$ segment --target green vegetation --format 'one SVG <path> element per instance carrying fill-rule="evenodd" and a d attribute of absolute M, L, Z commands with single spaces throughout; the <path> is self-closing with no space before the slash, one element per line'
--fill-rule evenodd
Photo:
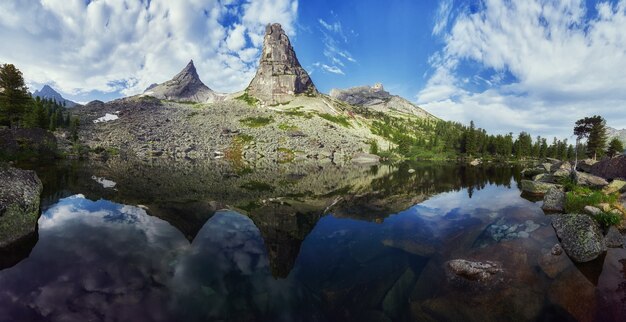
<path fill-rule="evenodd" d="M 324 113 L 319 113 L 318 115 L 322 118 L 323 118 L 329 121 L 340 125 L 347 128 L 351 127 L 350 121 L 345 117 L 341 115 L 339 115 L 335 116 L 330 114 Z"/>
<path fill-rule="evenodd" d="M 246 102 L 247 104 L 251 106 L 255 106 L 258 104 L 259 100 L 256 98 L 251 96 L 246 92 L 244 92 L 244 94 L 235 98 L 238 100 L 240 100 Z"/>
<path fill-rule="evenodd" d="M 287 163 L 292 162 L 295 158 L 295 151 L 291 150 L 292 149 L 284 148 L 281 147 L 277 149 L 277 151 L 280 155 L 280 157 L 278 161 L 280 163 Z"/>
<path fill-rule="evenodd" d="M 266 183 L 258 181 L 253 180 L 246 183 L 240 186 L 240 187 L 245 189 L 248 190 L 262 192 L 270 192 L 274 191 L 274 188 L 270 185 Z"/>
<path fill-rule="evenodd" d="M 623 153 L 624 149 L 622 142 L 617 138 L 613 138 L 610 142 L 606 153 L 608 157 L 612 157 L 618 154 Z"/>
<path fill-rule="evenodd" d="M 379 153 L 379 149 L 378 142 L 375 140 L 371 140 L 367 143 L 369 144 L 369 153 L 371 154 L 378 155 Z"/>
<path fill-rule="evenodd" d="M 27 110 L 32 104 L 32 99 L 25 84 L 22 74 L 13 64 L 5 64 L 0 67 L 0 88 L 4 89 L 0 93 L 0 121 L 12 127 L 19 127 Z"/>
<path fill-rule="evenodd" d="M 282 123 L 278 125 L 278 127 L 279 129 L 285 131 L 296 131 L 300 129 L 297 126 L 288 124 L 289 123 Z"/>
<path fill-rule="evenodd" d="M 605 203 L 612 204 L 616 203 L 619 197 L 617 194 L 606 195 L 602 191 L 590 189 L 589 187 L 573 186 L 571 190 L 566 193 L 565 208 L 565 213 L 583 213 L 584 207 L 589 205 L 592 206 L 596 206 L 601 203 Z"/>
<path fill-rule="evenodd" d="M 593 217 L 602 227 L 606 228 L 620 223 L 622 219 L 622 214 L 610 213 L 603 212 Z"/>
<path fill-rule="evenodd" d="M 244 143 L 249 143 L 253 141 L 254 141 L 254 137 L 250 135 L 242 133 L 241 133 L 237 135 L 234 140 L 239 143 L 246 144 Z"/>
<path fill-rule="evenodd" d="M 301 110 L 301 109 L 305 108 L 303 106 L 299 106 L 294 108 L 293 108 L 286 111 L 282 112 L 283 113 L 290 116 L 303 117 L 307 118 L 308 119 L 312 118 L 312 114 Z"/>
<path fill-rule="evenodd" d="M 260 117 L 248 117 L 240 120 L 241 123 L 249 127 L 255 128 L 256 127 L 262 127 L 267 125 L 273 122 L 274 121 L 272 117 L 264 117 L 258 116 Z"/>

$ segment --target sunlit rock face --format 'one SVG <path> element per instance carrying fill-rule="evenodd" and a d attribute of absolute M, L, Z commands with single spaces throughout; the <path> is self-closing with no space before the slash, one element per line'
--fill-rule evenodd
<path fill-rule="evenodd" d="M 269 24 L 266 29 L 262 54 L 257 72 L 247 89 L 248 94 L 270 105 L 284 103 L 288 102 L 293 99 L 295 95 L 300 94 L 314 95 L 317 94 L 317 90 L 308 74 L 300 64 L 292 47 L 288 37 L 283 30 L 280 24 Z"/>

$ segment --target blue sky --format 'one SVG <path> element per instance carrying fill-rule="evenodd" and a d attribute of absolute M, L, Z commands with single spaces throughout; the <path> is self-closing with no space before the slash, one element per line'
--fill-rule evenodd
<path fill-rule="evenodd" d="M 528 131 L 535 135 L 569 137 L 573 121 L 595 113 L 604 116 L 612 127 L 626 128 L 626 35 L 626 1 L 548 0 L 393 1 L 371 0 L 318 1 L 290 0 L 186 0 L 182 1 L 62 0 L 20 1 L 0 1 L 0 43 L 12 44 L 11 50 L 0 50 L 0 62 L 14 63 L 22 70 L 32 91 L 48 83 L 68 98 L 82 103 L 94 99 L 106 100 L 141 93 L 149 84 L 168 80 L 193 59 L 203 81 L 212 89 L 222 92 L 235 92 L 245 88 L 254 75 L 260 52 L 265 24 L 280 22 L 291 38 L 299 59 L 321 91 L 382 82 L 387 90 L 411 100 L 441 118 L 468 123 L 472 120 L 492 133 Z"/>

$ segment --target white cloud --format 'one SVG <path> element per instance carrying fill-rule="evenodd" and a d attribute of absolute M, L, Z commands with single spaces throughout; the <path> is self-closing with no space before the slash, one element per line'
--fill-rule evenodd
<path fill-rule="evenodd" d="M 614 4 L 602 2 L 597 5 L 598 15 L 590 17 L 583 0 L 553 1 L 522 1 L 484 0 L 480 12 L 459 14 L 451 24 L 450 31 L 444 35 L 445 44 L 443 49 L 431 57 L 430 64 L 434 69 L 425 87 L 418 95 L 419 103 L 437 115 L 464 122 L 474 119 L 477 124 L 495 132 L 530 130 L 535 134 L 569 136 L 574 121 L 584 115 L 602 114 L 612 126 L 626 127 L 626 114 L 622 112 L 626 101 L 626 78 L 622 77 L 626 66 L 626 38 L 623 32 L 626 28 L 626 0 Z M 485 80 L 486 89 L 470 89 L 463 80 L 474 75 L 464 75 L 463 66 L 477 63 L 484 72 L 494 73 Z M 432 34 L 439 34 L 445 29 L 437 22 Z M 509 74 L 513 80 L 505 81 L 505 74 Z"/>
<path fill-rule="evenodd" d="M 434 35 L 440 35 L 445 29 L 448 25 L 448 23 L 450 16 L 453 4 L 452 0 L 445 0 L 440 2 L 435 16 L 435 24 L 432 33 Z"/>
<path fill-rule="evenodd" d="M 273 22 L 281 23 L 287 32 L 294 35 L 298 4 L 298 0 L 247 0 L 240 4 L 233 1 L 203 0 L 170 1 L 164 0 L 153 0 L 149 2 L 104 0 L 87 2 L 80 0 L 44 0 L 40 2 L 5 0 L 0 3 L 0 43 L 11 44 L 11 50 L 0 51 L 0 62 L 12 63 L 22 70 L 29 85 L 52 84 L 64 93 L 79 94 L 95 90 L 106 93 L 117 92 L 127 95 L 140 93 L 150 84 L 167 80 L 181 70 L 192 58 L 201 77 L 208 86 L 218 91 L 231 92 L 243 89 L 254 75 L 266 24 Z M 221 21 L 229 21 L 229 25 L 223 25 Z"/>
<path fill-rule="evenodd" d="M 314 67 L 318 67 L 327 72 L 340 75 L 346 75 L 341 67 L 345 67 L 348 62 L 353 63 L 357 62 L 349 51 L 344 48 L 349 41 L 343 30 L 343 27 L 336 14 L 331 10 L 331 15 L 337 20 L 334 22 L 329 22 L 321 18 L 317 19 L 321 27 L 319 29 L 322 35 L 322 40 L 324 47 L 323 54 L 327 60 L 327 64 L 319 63 L 319 62 L 313 65 Z M 353 31 L 351 35 L 356 37 Z"/>

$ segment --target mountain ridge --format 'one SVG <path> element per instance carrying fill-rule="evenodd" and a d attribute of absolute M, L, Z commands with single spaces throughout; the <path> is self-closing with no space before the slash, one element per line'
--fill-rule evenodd
<path fill-rule="evenodd" d="M 74 107 L 78 105 L 78 103 L 72 101 L 64 98 L 61 94 L 48 85 L 44 85 L 41 90 L 36 90 L 32 95 L 33 97 L 37 97 L 54 100 L 59 103 L 65 105 L 65 107 L 70 108 Z"/>

